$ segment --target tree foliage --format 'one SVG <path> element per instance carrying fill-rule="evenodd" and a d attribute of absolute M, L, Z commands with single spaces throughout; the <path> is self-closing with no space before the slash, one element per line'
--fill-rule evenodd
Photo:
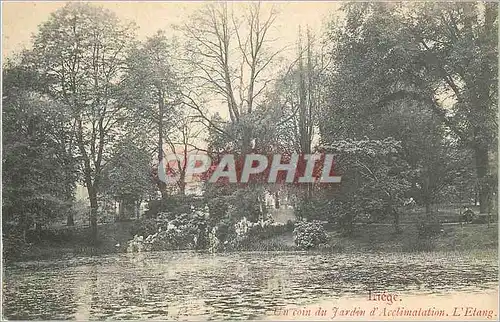
<path fill-rule="evenodd" d="M 327 38 L 336 64 L 330 72 L 329 90 L 331 101 L 325 108 L 325 117 L 321 126 L 323 135 L 342 138 L 349 137 L 375 136 L 380 133 L 375 121 L 389 111 L 419 107 L 410 119 L 416 119 L 430 111 L 435 119 L 439 120 L 443 130 L 428 120 L 426 127 L 433 133 L 438 129 L 441 142 L 430 140 L 440 144 L 439 149 L 430 148 L 417 157 L 424 161 L 427 152 L 432 151 L 435 162 L 444 157 L 452 145 L 456 151 L 462 147 L 473 153 L 482 213 L 487 211 L 491 194 L 494 188 L 492 176 L 491 160 L 497 138 L 496 126 L 497 68 L 497 4 L 466 3 L 454 4 L 437 3 L 401 4 L 364 3 L 344 5 L 345 19 L 340 22 L 332 24 Z"/>
<path fill-rule="evenodd" d="M 47 92 L 61 107 L 68 110 L 74 125 L 74 133 L 82 166 L 84 181 L 88 191 L 91 205 L 91 224 L 95 240 L 97 237 L 97 219 L 98 197 L 104 164 L 109 160 L 111 150 L 117 137 L 121 135 L 120 128 L 125 118 L 124 102 L 129 98 L 131 89 L 124 86 L 127 48 L 132 42 L 134 25 L 121 23 L 114 14 L 103 8 L 81 3 L 71 3 L 52 14 L 50 18 L 40 26 L 39 31 L 34 37 L 34 47 L 32 52 L 33 66 L 47 81 Z"/>
<path fill-rule="evenodd" d="M 25 86 L 33 81 L 32 74 L 15 67 L 7 67 L 3 72 L 3 141 L 2 177 L 3 189 L 3 223 L 12 224 L 25 231 L 34 224 L 42 226 L 60 218 L 68 213 L 71 206 L 78 170 L 76 160 L 71 152 L 72 140 L 72 134 L 68 125 L 69 115 L 52 100 L 33 91 Z"/>
<path fill-rule="evenodd" d="M 180 79 L 175 70 L 175 47 L 178 47 L 173 40 L 169 39 L 164 31 L 159 31 L 154 35 L 148 38 L 142 43 L 137 43 L 130 52 L 127 61 L 128 74 L 127 81 L 127 87 L 133 89 L 134 94 L 127 103 L 130 108 L 130 118 L 128 122 L 129 127 L 135 129 L 136 133 L 141 133 L 146 137 L 155 138 L 155 148 L 159 161 L 163 159 L 164 145 L 168 142 L 176 123 L 181 119 L 179 111 L 181 100 L 181 86 Z M 158 187 L 164 196 L 166 192 L 166 185 L 158 180 Z"/>
<path fill-rule="evenodd" d="M 151 168 L 152 162 L 151 157 L 147 150 L 138 146 L 134 141 L 126 140 L 117 145 L 117 147 L 112 157 L 103 170 L 103 178 L 102 187 L 105 194 L 113 197 L 114 199 L 122 201 L 137 202 L 148 199 L 153 195 L 156 190 L 154 184 Z"/>
<path fill-rule="evenodd" d="M 350 139 L 340 140 L 322 147 L 328 152 L 336 154 L 336 160 L 335 164 L 336 174 L 342 176 L 342 182 L 338 192 L 333 195 L 333 213 L 340 217 L 339 222 L 347 227 L 348 232 L 352 231 L 352 224 L 357 218 L 366 214 L 379 219 L 389 215 L 393 217 L 396 230 L 399 231 L 399 222 L 400 208 L 404 203 L 405 194 L 410 186 L 408 178 L 410 173 L 407 163 L 400 157 L 401 143 L 391 138 L 387 138 L 383 140 L 354 140 Z"/>

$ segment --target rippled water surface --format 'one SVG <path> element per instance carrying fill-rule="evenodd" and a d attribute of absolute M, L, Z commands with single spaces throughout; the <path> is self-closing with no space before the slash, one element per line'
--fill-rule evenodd
<path fill-rule="evenodd" d="M 477 291 L 497 284 L 498 269 L 496 253 L 454 254 L 437 253 L 427 254 L 319 254 L 292 252 L 209 254 L 189 252 L 156 252 L 158 253 L 128 254 L 66 260 L 19 263 L 7 265 L 4 272 L 4 316 L 9 319 L 179 319 L 258 319 L 278 307 L 289 305 L 302 305 L 328 298 L 365 295 L 369 289 L 418 293 L 442 293 L 461 290 Z"/>

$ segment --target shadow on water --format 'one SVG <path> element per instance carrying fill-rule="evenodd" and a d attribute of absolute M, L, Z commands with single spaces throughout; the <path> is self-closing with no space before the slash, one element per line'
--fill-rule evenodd
<path fill-rule="evenodd" d="M 188 252 L 156 252 L 158 253 L 126 254 L 67 260 L 18 263 L 5 268 L 4 283 L 4 316 L 9 319 L 132 319 L 184 319 L 190 317 L 197 317 L 205 319 L 252 319 L 261 317 L 271 310 L 288 305 L 303 305 L 327 298 L 365 295 L 369 289 L 404 292 L 439 293 L 462 290 L 478 290 L 496 285 L 498 272 L 496 254 L 486 253 L 484 257 L 438 253 L 406 254 L 320 254 L 289 252 L 211 254 Z"/>

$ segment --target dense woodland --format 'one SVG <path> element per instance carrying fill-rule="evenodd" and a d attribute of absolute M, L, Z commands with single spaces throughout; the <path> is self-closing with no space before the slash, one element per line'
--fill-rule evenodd
<path fill-rule="evenodd" d="M 264 215 L 264 193 L 294 196 L 296 217 L 326 221 L 349 233 L 368 215 L 374 223 L 390 219 L 396 232 L 400 230 L 399 219 L 411 199 L 424 210 L 427 220 L 432 223 L 436 204 L 451 203 L 470 206 L 479 204 L 479 214 L 497 213 L 497 175 L 498 5 L 494 3 L 345 3 L 318 35 L 303 25 L 298 34 L 298 41 L 287 48 L 279 48 L 270 34 L 279 13 L 259 3 L 237 4 L 245 10 L 233 11 L 234 4 L 210 3 L 172 31 L 160 31 L 139 42 L 134 24 L 119 20 L 115 14 L 94 4 L 72 3 L 53 13 L 34 35 L 31 48 L 9 58 L 3 65 L 3 238 L 21 243 L 29 230 L 49 227 L 55 220 L 73 216 L 76 184 L 84 185 L 89 194 L 90 239 L 97 240 L 102 204 L 109 198 L 133 205 L 145 200 L 150 202 L 150 214 L 180 200 L 189 205 L 184 181 L 185 165 L 174 169 L 181 175 L 176 187 L 170 187 L 158 180 L 158 161 L 166 148 L 176 151 L 204 151 L 215 159 L 226 152 L 242 155 L 251 151 L 264 154 L 334 152 L 336 171 L 343 177 L 340 185 L 204 185 L 203 201 L 191 201 L 208 207 L 209 227 L 246 218 L 253 222 Z"/>

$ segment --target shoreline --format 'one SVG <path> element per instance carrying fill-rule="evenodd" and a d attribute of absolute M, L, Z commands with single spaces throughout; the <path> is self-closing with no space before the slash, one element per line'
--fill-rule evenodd
<path fill-rule="evenodd" d="M 150 254 L 154 257 L 154 254 L 168 253 L 177 254 L 195 254 L 217 256 L 221 256 L 235 254 L 239 254 L 272 253 L 278 255 L 289 255 L 293 254 L 302 255 L 350 255 L 355 256 L 360 254 L 379 255 L 385 255 L 389 256 L 396 255 L 410 256 L 415 255 L 427 255 L 431 257 L 443 254 L 450 257 L 456 257 L 460 258 L 464 255 L 475 257 L 477 256 L 486 259 L 498 258 L 499 254 L 497 248 L 488 248 L 484 249 L 476 248 L 477 249 L 456 250 L 412 251 L 414 252 L 402 251 L 362 251 L 362 250 L 351 252 L 341 251 L 335 252 L 327 250 L 314 249 L 306 250 L 295 249 L 285 250 L 236 250 L 224 251 L 212 253 L 205 249 L 201 250 L 184 249 L 172 250 L 159 250 L 130 253 L 121 251 L 117 252 L 106 252 L 91 254 L 75 254 L 68 252 L 56 257 L 34 258 L 25 258 L 22 260 L 13 260 L 4 262 L 5 267 L 13 267 L 25 264 L 68 260 L 110 256 L 116 255 L 130 257 L 139 257 Z"/>
<path fill-rule="evenodd" d="M 458 253 L 487 250 L 498 254 L 498 224 L 493 222 L 488 229 L 487 224 L 474 224 L 461 226 L 455 225 L 446 225 L 443 233 L 437 236 L 428 238 L 420 238 L 414 226 L 409 226 L 400 234 L 391 233 L 392 227 L 379 225 L 375 226 L 368 225 L 361 227 L 351 236 L 346 236 L 334 231 L 328 231 L 328 243 L 316 248 L 304 250 L 297 248 L 294 242 L 292 233 L 288 232 L 269 238 L 247 241 L 243 244 L 233 248 L 221 250 L 214 253 L 248 252 L 257 251 L 296 252 L 345 254 L 364 253 L 407 253 L 459 252 Z M 126 253 L 127 243 L 133 237 L 130 231 L 130 223 L 110 225 L 101 230 L 101 243 L 96 246 L 89 245 L 81 233 L 78 241 L 70 241 L 63 243 L 57 243 L 46 241 L 31 245 L 9 258 L 4 258 L 4 263 L 49 259 L 73 258 L 83 256 L 94 256 Z M 162 251 L 177 251 L 182 249 L 166 249 Z M 201 252 L 206 252 L 209 250 L 204 248 Z M 183 250 L 191 250 L 187 248 Z"/>

